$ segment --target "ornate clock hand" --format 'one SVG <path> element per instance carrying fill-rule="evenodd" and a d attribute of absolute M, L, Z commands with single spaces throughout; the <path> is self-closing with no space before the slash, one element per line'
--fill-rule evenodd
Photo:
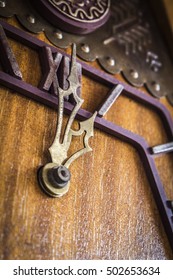
<path fill-rule="evenodd" d="M 97 112 L 94 113 L 92 117 L 80 123 L 80 129 L 77 131 L 72 130 L 72 125 L 76 115 L 82 104 L 84 100 L 78 96 L 77 91 L 80 85 L 77 73 L 76 54 L 76 45 L 73 45 L 72 61 L 70 74 L 68 78 L 69 86 L 67 90 L 63 90 L 58 85 L 58 93 L 59 91 L 58 100 L 58 122 L 56 134 L 54 141 L 49 150 L 51 156 L 52 162 L 47 164 L 41 169 L 40 169 L 38 178 L 41 186 L 50 196 L 57 197 L 61 196 L 67 192 L 69 188 L 69 184 L 71 176 L 69 169 L 70 164 L 79 157 L 84 154 L 92 150 L 88 142 L 90 137 L 92 137 L 94 133 L 93 132 L 94 120 L 97 114 Z M 64 104 L 64 98 L 67 97 L 72 94 L 76 104 L 75 105 L 68 120 L 62 142 L 60 142 L 60 137 L 62 133 L 63 114 Z M 104 103 L 99 110 L 98 115 L 103 117 L 121 93 L 124 87 L 121 85 L 116 85 L 110 93 L 108 97 Z M 68 152 L 73 136 L 81 136 L 85 131 L 84 142 L 84 148 L 76 152 L 68 158 Z"/>
<path fill-rule="evenodd" d="M 56 134 L 53 143 L 49 149 L 50 155 L 51 155 L 52 163 L 49 163 L 39 170 L 38 176 L 40 184 L 42 187 L 50 196 L 57 197 L 64 195 L 68 191 L 70 182 L 71 175 L 68 168 L 72 162 L 80 156 L 92 150 L 88 142 L 90 137 L 93 136 L 93 130 L 94 120 L 96 116 L 97 112 L 94 113 L 92 117 L 87 120 L 80 123 L 80 129 L 77 131 L 72 130 L 72 125 L 76 115 L 82 104 L 84 100 L 79 97 L 77 93 L 78 89 L 81 85 L 79 81 L 77 73 L 76 52 L 76 47 L 77 46 L 73 45 L 72 59 L 71 68 L 70 74 L 68 78 L 69 86 L 67 90 L 61 89 L 58 85 L 58 122 Z M 64 98 L 70 96 L 68 95 L 73 95 L 73 99 L 75 100 L 75 104 L 68 121 L 63 138 L 62 142 L 60 141 L 60 137 L 62 133 L 63 114 L 64 108 Z M 73 136 L 79 136 L 83 134 L 85 131 L 84 142 L 84 148 L 74 153 L 72 156 L 68 157 L 68 152 Z"/>

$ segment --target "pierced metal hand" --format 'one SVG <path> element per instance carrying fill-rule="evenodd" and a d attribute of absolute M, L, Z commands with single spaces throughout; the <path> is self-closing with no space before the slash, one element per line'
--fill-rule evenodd
<path fill-rule="evenodd" d="M 81 128 L 77 131 L 72 130 L 72 125 L 74 121 L 76 115 L 82 104 L 84 100 L 80 98 L 77 92 L 78 88 L 82 85 L 79 82 L 77 73 L 76 52 L 76 45 L 73 45 L 72 60 L 70 74 L 68 78 L 69 86 L 67 90 L 64 90 L 58 87 L 58 114 L 57 129 L 54 141 L 49 150 L 51 156 L 52 162 L 47 164 L 39 170 L 38 176 L 39 182 L 42 187 L 46 193 L 53 197 L 58 197 L 63 195 L 67 192 L 69 188 L 71 175 L 69 169 L 70 164 L 76 159 L 82 155 L 93 150 L 89 145 L 89 139 L 93 134 L 94 121 L 97 114 L 97 112 L 94 113 L 92 117 L 85 121 L 79 123 Z M 69 118 L 65 130 L 62 141 L 60 139 L 62 133 L 62 129 L 64 106 L 64 97 L 68 96 L 72 94 L 75 101 L 75 105 Z M 68 158 L 68 152 L 73 136 L 80 136 L 85 133 L 83 141 L 84 141 L 84 148 L 76 152 Z"/>

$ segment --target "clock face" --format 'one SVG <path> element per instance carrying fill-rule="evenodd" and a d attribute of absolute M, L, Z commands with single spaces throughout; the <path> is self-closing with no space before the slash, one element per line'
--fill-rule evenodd
<path fill-rule="evenodd" d="M 14 78 L 14 71 L 0 76 L 1 80 L 1 160 L 1 241 L 1 259 L 138 259 L 172 259 L 171 249 L 151 190 L 152 181 L 150 171 L 146 166 L 145 158 L 138 147 L 140 140 L 132 136 L 127 130 L 144 138 L 150 148 L 159 144 L 171 142 L 171 122 L 169 117 L 164 117 L 164 122 L 161 121 L 164 110 L 157 114 L 160 103 L 141 91 L 139 96 L 120 76 L 103 75 L 98 64 L 90 62 L 91 69 L 82 64 L 83 72 L 80 76 L 82 89 L 79 96 L 84 100 L 72 125 L 73 131 L 78 131 L 81 119 L 89 119 L 96 111 L 100 112 L 95 119 L 94 137 L 88 140 L 93 151 L 82 156 L 73 162 L 69 168 L 71 174 L 69 191 L 63 196 L 55 199 L 49 197 L 40 189 L 37 177 L 38 168 L 51 162 L 48 150 L 54 141 L 57 128 L 57 96 L 55 92 L 51 93 L 53 80 L 49 91 L 42 89 L 44 95 L 40 97 L 38 89 L 43 79 L 43 66 L 41 62 L 44 53 L 38 52 L 38 48 L 27 47 L 26 41 L 27 37 L 23 36 L 23 41 L 17 40 L 6 31 L 9 46 L 13 53 L 18 67 L 18 75 Z M 172 172 L 173 162 L 171 153 L 160 157 L 152 158 L 164 187 L 165 193 L 170 201 L 173 197 L 172 189 L 173 183 Z M 70 155 L 83 148 L 83 137 L 73 137 L 68 151 Z M 113 100 L 109 109 L 107 99 L 112 94 L 115 80 L 119 84 L 123 85 L 123 89 L 118 98 Z M 66 100 L 62 125 L 64 130 L 74 105 L 72 101 Z M 164 97 L 160 102 L 164 104 L 173 118 L 173 109 Z M 39 43 L 46 42 L 45 36 L 41 33 Z M 29 98 L 19 95 L 30 91 Z M 16 19 L 10 19 L 9 23 L 17 25 Z M 6 75 L 10 75 L 10 79 L 5 80 Z M 105 103 L 108 109 L 104 116 L 105 108 Z M 61 51 L 56 49 L 57 53 L 61 55 Z M 0 68 L 4 69 L 3 61 Z M 55 52 L 52 56 L 55 62 Z M 147 106 L 151 101 L 153 106 Z M 169 128 L 165 130 L 165 123 Z M 13 83 L 13 91 L 6 87 L 12 88 Z"/>

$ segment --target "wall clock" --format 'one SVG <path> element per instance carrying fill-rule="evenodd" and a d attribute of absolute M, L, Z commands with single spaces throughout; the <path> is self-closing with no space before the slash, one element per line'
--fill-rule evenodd
<path fill-rule="evenodd" d="M 96 116 L 94 138 L 88 140 L 93 151 L 79 158 L 70 167 L 71 176 L 69 192 L 60 198 L 50 198 L 40 189 L 37 178 L 38 167 L 46 165 L 50 160 L 48 150 L 54 140 L 57 124 L 57 97 L 51 86 L 49 92 L 44 91 L 44 97 L 39 95 L 40 83 L 45 65 L 44 52 L 37 52 L 41 45 L 48 44 L 52 50 L 56 49 L 59 54 L 63 51 L 51 46 L 43 33 L 36 36 L 26 33 L 19 25 L 14 17 L 8 20 L 9 25 L 3 20 L 2 25 L 8 40 L 9 48 L 14 55 L 22 77 L 15 77 L 13 68 L 8 74 L 6 63 L 1 57 L 1 136 L 1 225 L 1 259 L 172 259 L 171 249 L 150 187 L 152 179 L 149 178 L 144 158 L 139 156 L 139 148 L 125 139 L 131 136 L 131 142 L 138 141 L 132 137 L 133 133 L 145 138 L 150 148 L 166 143 L 171 145 L 172 139 L 172 107 L 164 97 L 158 101 L 145 92 L 139 91 L 130 85 L 118 74 L 106 74 L 96 62 L 85 63 L 78 60 L 82 67 L 82 74 L 78 71 L 82 87 L 80 95 L 84 100 L 81 110 L 76 118 L 82 120 L 90 117 L 101 108 L 118 84 L 124 86 L 118 98 L 111 101 L 111 106 L 107 113 Z M 168 211 L 171 219 L 172 182 L 172 153 L 159 157 L 152 157 L 169 202 Z M 69 151 L 71 155 L 82 147 L 83 143 L 81 138 L 75 136 Z M 71 114 L 73 101 L 65 100 L 65 113 Z M 58 75 L 61 85 L 65 87 L 64 75 L 59 70 Z M 61 62 L 61 69 L 67 69 L 64 65 L 68 64 L 65 58 Z M 78 120 L 73 123 L 73 130 L 78 131 Z M 66 115 L 63 120 L 63 128 L 67 121 Z M 131 131 L 128 135 L 124 134 L 126 130 Z M 52 51 L 54 61 L 56 51 Z M 29 91 L 28 98 L 19 94 L 22 93 L 26 96 Z M 115 125 L 109 126 L 109 121 Z M 167 109 L 163 110 L 163 103 Z M 35 47 L 31 47 L 34 41 Z M 89 112 L 86 117 L 85 111 Z M 15 40 L 20 37 L 24 39 Z M 104 131 L 99 129 L 105 127 Z"/>

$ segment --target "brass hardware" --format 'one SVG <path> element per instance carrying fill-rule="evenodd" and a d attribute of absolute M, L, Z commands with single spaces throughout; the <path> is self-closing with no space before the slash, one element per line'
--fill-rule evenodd
<path fill-rule="evenodd" d="M 27 18 L 28 22 L 32 24 L 36 23 L 35 22 L 35 17 L 31 15 L 28 15 Z"/>
<path fill-rule="evenodd" d="M 56 30 L 54 33 L 56 38 L 60 40 L 64 39 L 63 38 L 63 35 L 61 31 L 60 30 Z"/>
<path fill-rule="evenodd" d="M 83 52 L 88 53 L 90 52 L 90 47 L 88 45 L 84 44 L 82 44 L 81 49 Z"/>
<path fill-rule="evenodd" d="M 70 181 L 71 175 L 69 169 L 68 169 L 72 162 L 84 154 L 92 150 L 88 142 L 89 138 L 93 136 L 93 132 L 94 120 L 96 116 L 97 112 L 94 113 L 92 117 L 80 123 L 80 129 L 77 131 L 72 130 L 71 126 L 72 126 L 74 119 L 84 100 L 79 97 L 77 93 L 78 89 L 81 85 L 78 78 L 76 58 L 76 46 L 73 44 L 72 60 L 70 74 L 68 78 L 69 87 L 66 91 L 58 86 L 58 122 L 57 129 L 54 141 L 49 150 L 51 156 L 52 162 L 47 164 L 39 170 L 38 175 L 38 179 L 41 186 L 46 193 L 53 197 L 58 197 L 64 195 L 68 190 L 70 185 Z M 64 98 L 69 96 L 72 95 L 75 102 L 75 104 L 66 126 L 62 141 L 60 141 L 63 119 L 64 102 Z M 76 152 L 68 158 L 68 152 L 73 136 L 81 136 L 85 131 L 84 140 L 84 148 Z"/>
<path fill-rule="evenodd" d="M 58 187 L 54 184 L 50 178 L 50 172 L 52 172 L 55 168 L 57 169 L 58 167 L 56 163 L 49 163 L 47 164 L 39 170 L 38 175 L 38 177 L 39 183 L 42 188 L 49 196 L 54 197 L 60 197 L 68 192 L 70 184 L 70 180 L 62 187 Z"/>

